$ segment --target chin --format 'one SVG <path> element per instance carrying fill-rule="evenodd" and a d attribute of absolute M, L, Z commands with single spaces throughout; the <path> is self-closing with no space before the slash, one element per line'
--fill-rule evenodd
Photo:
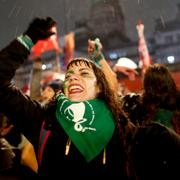
<path fill-rule="evenodd" d="M 84 101 L 84 100 L 77 98 L 71 98 L 70 100 L 73 102 L 80 102 Z"/>
<path fill-rule="evenodd" d="M 86 100 L 85 98 L 77 96 L 72 96 L 74 97 L 70 96 L 69 99 L 73 102 L 80 102 Z"/>

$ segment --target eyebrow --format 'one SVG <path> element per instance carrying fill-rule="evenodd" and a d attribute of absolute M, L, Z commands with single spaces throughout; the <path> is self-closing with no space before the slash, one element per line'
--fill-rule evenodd
<path fill-rule="evenodd" d="M 79 71 L 88 70 L 92 70 L 89 68 L 80 68 Z"/>

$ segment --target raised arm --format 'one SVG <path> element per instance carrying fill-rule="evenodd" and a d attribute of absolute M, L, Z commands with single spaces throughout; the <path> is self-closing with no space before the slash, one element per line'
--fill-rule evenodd
<path fill-rule="evenodd" d="M 44 108 L 36 101 L 34 101 L 29 97 L 25 95 L 11 82 L 16 71 L 23 63 L 27 59 L 30 52 L 31 48 L 37 41 L 41 39 L 45 39 L 49 37 L 53 34 L 50 30 L 55 23 L 51 18 L 41 19 L 36 17 L 29 26 L 26 32 L 13 41 L 6 47 L 0 51 L 0 107 L 1 111 L 5 113 L 11 119 L 13 124 L 20 129 L 27 138 L 33 137 L 33 133 L 37 133 L 33 130 L 39 128 L 40 124 L 40 120 L 42 119 Z"/>
<path fill-rule="evenodd" d="M 100 66 L 104 73 L 111 88 L 114 92 L 118 92 L 118 83 L 116 73 L 112 70 L 110 66 L 106 60 L 102 52 L 102 50 L 103 48 L 101 43 L 99 39 L 97 38 L 94 40 L 88 40 L 88 53 L 91 59 L 95 61 L 97 65 L 98 64 Z"/>

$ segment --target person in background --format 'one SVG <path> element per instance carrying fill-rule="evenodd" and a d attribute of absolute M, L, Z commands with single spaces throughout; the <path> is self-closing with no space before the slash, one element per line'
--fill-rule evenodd
<path fill-rule="evenodd" d="M 141 71 L 141 76 L 143 77 L 148 67 L 153 64 L 153 61 L 151 55 L 149 54 L 148 45 L 146 41 L 145 35 L 144 33 L 144 29 L 145 27 L 142 21 L 140 20 L 139 20 L 136 26 L 138 37 L 138 44 L 139 60 L 139 64 Z"/>
<path fill-rule="evenodd" d="M 42 89 L 42 93 L 41 102 L 45 104 L 46 103 L 50 101 L 56 94 L 57 93 L 59 92 L 57 91 L 62 91 L 63 87 L 63 81 L 59 79 L 55 79 L 57 80 L 53 80 L 49 82 L 45 85 L 44 86 Z"/>
<path fill-rule="evenodd" d="M 19 66 L 23 64 L 30 52 L 31 47 L 39 40 L 49 38 L 52 34 L 51 29 L 55 22 L 51 17 L 47 18 L 37 18 L 32 21 L 24 34 L 13 41 L 5 48 L 0 53 L 0 107 L 4 113 L 10 116 L 13 124 L 19 128 L 33 144 L 37 149 L 42 147 L 38 142 L 42 122 L 45 123 L 43 131 L 49 132 L 46 138 L 46 143 L 43 141 L 43 150 L 39 160 L 39 164 L 38 173 L 40 177 L 50 178 L 54 177 L 59 178 L 66 177 L 66 179 L 74 178 L 83 179 L 90 179 L 94 178 L 105 179 L 113 179 L 132 180 L 137 179 L 141 180 L 164 179 L 171 179 L 180 178 L 179 171 L 180 157 L 179 159 L 180 145 L 180 137 L 165 127 L 155 123 L 145 127 L 138 128 L 131 123 L 122 110 L 119 100 L 107 80 L 105 74 L 99 66 L 91 60 L 86 58 L 81 57 L 75 58 L 68 64 L 64 82 L 63 93 L 58 94 L 53 100 L 44 107 L 38 102 L 23 94 L 18 88 L 11 85 L 11 80 Z"/>
<path fill-rule="evenodd" d="M 144 75 L 143 86 L 143 90 L 141 94 L 130 93 L 122 97 L 121 100 L 123 109 L 134 123 L 137 125 L 143 125 L 148 124 L 152 122 L 156 122 L 162 124 L 167 127 L 172 129 L 178 134 L 180 134 L 180 108 L 179 104 L 180 96 L 180 92 L 170 72 L 166 66 L 161 64 L 154 64 L 148 67 Z"/>
<path fill-rule="evenodd" d="M 62 90 L 63 84 L 62 76 L 61 78 L 58 72 L 50 71 L 44 75 L 42 73 L 42 60 L 40 57 L 36 57 L 38 58 L 34 59 L 32 73 L 30 84 L 30 97 L 44 104 L 46 103 L 55 96 L 56 93 L 60 90 Z"/>
<path fill-rule="evenodd" d="M 23 171 L 27 173 L 33 172 L 37 172 L 38 165 L 37 162 L 36 157 L 33 146 L 32 145 L 23 134 L 18 131 L 18 129 L 13 126 L 8 118 L 2 113 L 0 113 L 0 160 L 0 175 L 7 175 L 11 173 L 17 174 L 17 175 L 22 173 L 23 175 Z"/>
<path fill-rule="evenodd" d="M 165 65 L 159 64 L 154 64 L 149 67 L 146 71 L 143 82 L 143 89 L 144 91 L 142 95 L 142 99 L 144 107 L 146 107 L 147 115 L 147 117 L 145 123 L 149 123 L 147 122 L 154 120 L 152 121 L 158 122 L 174 130 L 179 134 L 180 134 L 180 107 L 179 103 L 180 99 L 180 91 L 176 85 L 176 84 L 171 74 L 171 73 Z"/>

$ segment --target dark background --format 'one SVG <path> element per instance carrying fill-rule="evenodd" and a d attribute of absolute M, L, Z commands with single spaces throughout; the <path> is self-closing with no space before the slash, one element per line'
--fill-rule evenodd
<path fill-rule="evenodd" d="M 1 25 L 0 42 L 0 48 L 3 48 L 11 40 L 15 37 L 23 32 L 32 18 L 36 16 L 41 16 L 43 17 L 48 16 L 52 16 L 58 23 L 58 34 L 63 35 L 66 33 L 75 29 L 75 23 L 83 18 L 86 19 L 90 18 L 89 15 L 91 6 L 99 0 L 0 0 L 0 21 Z M 161 18 L 163 24 L 164 23 L 172 19 L 175 17 L 177 10 L 177 3 L 180 3 L 180 0 L 119 0 L 125 19 L 125 24 L 127 35 L 132 39 L 137 40 L 137 32 L 135 26 L 139 18 L 141 18 L 145 25 L 145 32 L 148 36 L 148 34 L 153 34 L 155 21 L 153 21 L 157 18 Z M 100 0 L 106 4 L 107 0 Z"/>

